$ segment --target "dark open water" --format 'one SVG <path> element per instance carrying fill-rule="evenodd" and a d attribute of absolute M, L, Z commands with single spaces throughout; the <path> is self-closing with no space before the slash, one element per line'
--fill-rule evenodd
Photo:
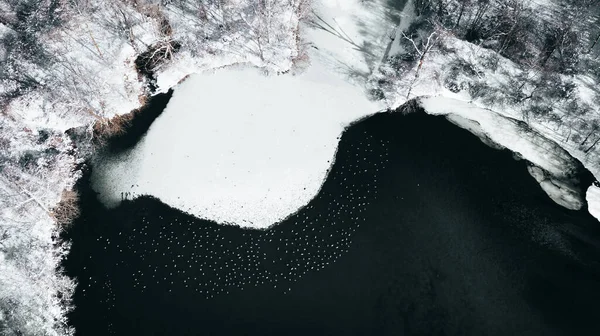
<path fill-rule="evenodd" d="M 551 202 L 527 171 L 525 161 L 515 161 L 510 152 L 490 149 L 474 136 L 441 118 L 418 113 L 407 115 L 383 113 L 369 118 L 350 127 L 341 138 L 336 161 L 321 191 L 307 207 L 267 231 L 252 231 L 196 219 L 151 198 L 141 198 L 109 212 L 98 203 L 85 178 L 81 182 L 83 214 L 69 233 L 73 244 L 66 266 L 69 273 L 79 279 L 71 321 L 79 335 L 507 335 L 597 335 L 600 325 L 600 225 L 585 211 L 571 212 Z"/>

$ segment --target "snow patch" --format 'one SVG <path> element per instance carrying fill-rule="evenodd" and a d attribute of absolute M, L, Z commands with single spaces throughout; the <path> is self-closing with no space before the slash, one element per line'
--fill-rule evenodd
<path fill-rule="evenodd" d="M 595 186 L 593 185 L 588 188 L 586 195 L 586 198 L 588 202 L 588 209 L 589 213 L 600 221 L 600 186 Z"/>
<path fill-rule="evenodd" d="M 246 227 L 263 228 L 279 222 L 305 205 L 317 194 L 334 159 L 340 135 L 349 123 L 367 114 L 376 112 L 380 107 L 366 99 L 363 92 L 331 74 L 317 62 L 306 73 L 299 75 L 264 76 L 254 68 L 231 69 L 192 75 L 177 87 L 171 100 L 164 112 L 153 124 L 145 137 L 131 152 L 95 168 L 94 186 L 105 204 L 116 205 L 122 198 L 121 192 L 130 192 L 132 196 L 151 195 L 170 205 L 202 218 Z"/>

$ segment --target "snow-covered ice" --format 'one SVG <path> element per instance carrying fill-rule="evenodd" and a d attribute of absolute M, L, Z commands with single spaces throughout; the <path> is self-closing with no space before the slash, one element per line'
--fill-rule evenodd
<path fill-rule="evenodd" d="M 67 323 L 66 314 L 70 308 L 69 300 L 75 287 L 75 282 L 60 271 L 62 258 L 67 254 L 69 245 L 58 238 L 61 228 L 55 221 L 54 211 L 61 198 L 62 191 L 71 189 L 81 174 L 73 173 L 73 166 L 77 163 L 72 142 L 66 134 L 48 129 L 44 130 L 46 137 L 40 137 L 40 131 L 24 128 L 21 120 L 0 116 L 0 298 L 0 335 L 15 335 L 9 331 L 15 328 L 24 335 L 70 335 L 72 330 Z"/>
<path fill-rule="evenodd" d="M 349 123 L 367 114 L 377 112 L 380 107 L 366 99 L 361 90 L 334 76 L 317 62 L 307 72 L 297 76 L 288 75 L 266 76 L 253 68 L 228 69 L 192 75 L 176 88 L 172 99 L 163 113 L 153 124 L 145 137 L 131 152 L 109 163 L 104 163 L 95 170 L 94 186 L 106 204 L 115 204 L 121 200 L 121 192 L 130 192 L 134 195 L 153 195 L 168 204 L 202 218 L 249 227 L 267 227 L 283 219 L 308 203 L 318 192 L 330 166 L 333 162 L 340 134 Z"/>

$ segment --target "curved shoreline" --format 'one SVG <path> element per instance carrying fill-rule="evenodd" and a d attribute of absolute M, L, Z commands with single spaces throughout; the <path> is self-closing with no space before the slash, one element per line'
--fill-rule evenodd
<path fill-rule="evenodd" d="M 71 233 L 75 235 L 67 269 L 81 281 L 75 296 L 74 322 L 82 334 L 107 334 L 97 326 L 109 325 L 116 334 L 143 334 L 145 330 L 177 330 L 180 335 L 192 334 L 200 328 L 208 334 L 224 330 L 235 333 L 254 323 L 263 335 L 297 327 L 308 320 L 314 322 L 312 333 L 346 334 L 372 327 L 383 328 L 388 322 L 409 321 L 412 329 L 432 332 L 440 328 L 458 328 L 464 335 L 493 330 L 515 331 L 526 325 L 539 331 L 586 328 L 592 325 L 594 293 L 589 290 L 599 266 L 594 263 L 600 233 L 589 215 L 581 211 L 568 211 L 549 201 L 524 168 L 524 162 L 514 161 L 510 152 L 493 150 L 442 118 L 423 114 L 379 113 L 349 127 L 343 134 L 336 160 L 317 198 L 285 221 L 266 230 L 257 231 L 200 220 L 147 197 L 127 202 L 108 212 L 97 203 L 88 203 L 83 217 Z M 409 311 L 403 315 L 396 311 L 398 304 L 415 305 L 430 312 L 447 312 L 432 320 Z M 420 133 L 415 125 L 428 125 L 437 131 L 432 134 Z M 539 316 L 553 315 L 553 309 L 563 315 L 549 322 Z M 573 268 L 579 269 L 578 282 L 567 276 Z M 537 288 L 554 285 L 544 298 Z M 462 320 L 462 325 L 451 324 L 449 315 Z M 384 311 L 372 310 L 377 301 Z M 558 300 L 553 306 L 544 302 L 550 299 Z M 161 278 L 153 278 L 155 268 Z M 577 308 L 567 302 L 579 302 Z M 458 145 L 463 151 L 451 150 Z M 186 269 L 185 275 L 175 272 Z"/>

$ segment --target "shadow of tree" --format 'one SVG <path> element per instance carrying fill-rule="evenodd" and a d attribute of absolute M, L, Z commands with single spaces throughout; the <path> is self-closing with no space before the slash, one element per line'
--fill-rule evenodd
<path fill-rule="evenodd" d="M 350 36 L 336 20 L 323 17 L 313 12 L 313 20 L 309 23 L 313 28 L 323 30 L 347 43 L 349 47 L 360 55 L 365 68 L 357 64 L 349 64 L 348 62 L 331 55 L 334 60 L 328 63 L 350 79 L 365 83 L 379 66 L 386 51 L 393 40 L 390 37 L 401 20 L 401 12 L 406 4 L 406 0 L 361 0 L 361 4 L 364 8 L 365 16 L 355 15 L 352 19 L 357 28 L 358 36 Z"/>

